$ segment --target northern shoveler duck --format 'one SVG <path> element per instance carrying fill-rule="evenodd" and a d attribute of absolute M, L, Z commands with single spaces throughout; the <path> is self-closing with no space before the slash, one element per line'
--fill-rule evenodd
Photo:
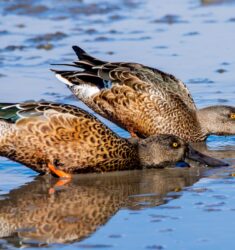
<path fill-rule="evenodd" d="M 69 105 L 43 102 L 32 102 L 28 103 L 8 104 L 0 104 L 0 155 L 21 163 L 40 173 L 46 173 L 51 172 L 60 177 L 70 177 L 70 173 L 102 172 L 119 170 L 134 169 L 145 167 L 163 167 L 170 163 L 184 160 L 185 157 L 210 165 L 224 165 L 224 162 L 208 157 L 194 150 L 187 144 L 183 140 L 173 136 L 166 135 L 152 136 L 146 139 L 136 140 L 132 143 L 126 139 L 120 137 L 113 132 L 96 118 L 92 115 L 77 107 Z"/>
<path fill-rule="evenodd" d="M 227 106 L 212 106 L 198 110 L 187 88 L 184 83 L 173 76 L 156 69 L 136 63 L 111 63 L 99 60 L 89 55 L 83 50 L 76 46 L 72 46 L 79 59 L 72 64 L 56 64 L 76 67 L 81 70 L 53 70 L 57 78 L 66 84 L 75 95 L 88 106 L 96 112 L 129 131 L 132 136 L 137 136 L 143 138 L 157 134 L 170 134 L 178 136 L 188 142 L 192 142 L 205 141 L 209 134 L 224 135 L 235 135 L 235 107 Z"/>

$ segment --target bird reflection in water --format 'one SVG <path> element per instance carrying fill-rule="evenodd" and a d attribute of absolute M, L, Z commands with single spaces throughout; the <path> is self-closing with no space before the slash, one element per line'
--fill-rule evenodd
<path fill-rule="evenodd" d="M 19 247 L 26 245 L 41 246 L 45 244 L 58 243 L 63 243 L 79 241 L 89 236 L 108 221 L 120 208 L 127 208 L 131 210 L 137 210 L 149 207 L 158 206 L 178 197 L 181 195 L 178 191 L 185 187 L 194 184 L 202 175 L 203 169 L 194 168 L 192 169 L 180 169 L 142 170 L 107 173 L 102 175 L 92 174 L 75 176 L 71 183 L 56 192 L 52 195 L 48 194 L 48 189 L 56 180 L 52 179 L 48 176 L 39 176 L 33 181 L 17 189 L 13 190 L 7 195 L 0 198 L 0 237 L 9 244 L 13 244 Z"/>
<path fill-rule="evenodd" d="M 231 140 L 229 145 L 226 145 L 229 143 L 225 140 L 220 143 L 222 145 L 216 145 L 216 146 L 211 148 L 207 143 L 202 142 L 196 143 L 192 143 L 193 148 L 204 154 L 208 155 L 208 156 L 222 159 L 226 159 L 227 162 L 227 159 L 235 159 L 235 143 L 234 145 L 235 140 L 232 140 Z M 235 139 L 235 137 L 233 138 Z"/>

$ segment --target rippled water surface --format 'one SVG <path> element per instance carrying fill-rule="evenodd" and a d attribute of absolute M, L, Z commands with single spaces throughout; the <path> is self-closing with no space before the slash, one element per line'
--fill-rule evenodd
<path fill-rule="evenodd" d="M 216 104 L 235 105 L 235 55 L 235 1 L 223 0 L 158 0 L 114 0 L 110 1 L 78 0 L 19 0 L 15 1 L 3 0 L 0 5 L 0 102 L 13 102 L 44 99 L 84 106 L 75 99 L 64 85 L 58 82 L 50 71 L 51 63 L 70 62 L 76 58 L 70 46 L 77 44 L 95 56 L 105 60 L 116 61 L 134 61 L 149 65 L 171 73 L 186 82 L 198 107 Z M 73 181 L 53 195 L 48 195 L 48 190 L 55 183 L 55 179 L 41 176 L 19 164 L 0 158 L 0 249 L 13 249 L 23 247 L 31 249 L 36 247 L 58 249 L 158 249 L 233 249 L 235 245 L 234 239 L 235 217 L 235 180 L 233 176 L 235 163 L 235 137 L 222 137 L 210 136 L 206 146 L 199 146 L 200 150 L 219 158 L 224 158 L 231 163 L 231 167 L 216 169 L 174 169 L 126 172 L 100 175 L 84 175 L 76 176 Z M 129 136 L 126 132 L 109 123 L 111 128 L 123 136 Z"/>

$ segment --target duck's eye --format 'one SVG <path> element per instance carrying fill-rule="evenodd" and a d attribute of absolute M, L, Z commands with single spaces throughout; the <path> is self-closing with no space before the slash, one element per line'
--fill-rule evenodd
<path fill-rule="evenodd" d="M 235 119 L 235 113 L 231 113 L 230 116 L 231 119 Z"/>
<path fill-rule="evenodd" d="M 173 142 L 172 145 L 173 148 L 178 148 L 179 146 L 180 145 L 176 142 Z"/>

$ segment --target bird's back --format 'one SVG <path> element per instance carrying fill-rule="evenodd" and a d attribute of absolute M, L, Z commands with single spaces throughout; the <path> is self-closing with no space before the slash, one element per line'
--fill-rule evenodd
<path fill-rule="evenodd" d="M 0 154 L 14 160 L 24 164 L 39 172 L 45 173 L 49 171 L 47 166 L 48 162 L 54 164 L 62 170 L 72 173 L 75 172 L 99 172 L 115 170 L 119 170 L 123 168 L 133 168 L 135 164 L 131 162 L 137 157 L 133 157 L 135 151 L 132 145 L 115 134 L 108 128 L 93 116 L 78 108 L 70 105 L 62 105 L 51 103 L 22 103 L 2 108 L 2 113 L 6 110 L 15 109 L 15 113 L 4 121 L 2 116 L 2 122 L 3 126 L 8 126 L 6 135 L 2 141 L 0 137 Z"/>

